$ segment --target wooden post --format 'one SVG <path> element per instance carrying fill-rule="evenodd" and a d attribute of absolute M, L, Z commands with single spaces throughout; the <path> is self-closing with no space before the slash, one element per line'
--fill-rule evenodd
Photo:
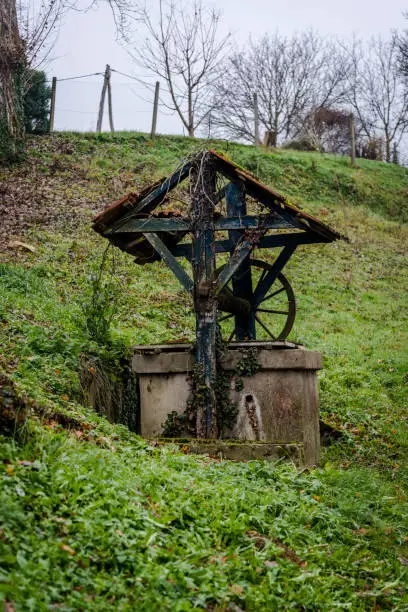
<path fill-rule="evenodd" d="M 254 105 L 254 118 L 255 140 L 255 146 L 259 147 L 260 145 L 259 123 L 259 115 L 258 102 L 258 98 L 257 93 L 254 93 L 253 97 Z"/>
<path fill-rule="evenodd" d="M 158 109 L 159 95 L 160 83 L 161 82 L 157 81 L 155 87 L 154 103 L 153 110 L 152 122 L 151 131 L 151 139 L 155 138 L 156 133 L 157 121 Z"/>
<path fill-rule="evenodd" d="M 106 66 L 107 74 L 107 80 L 108 102 L 108 112 L 109 118 L 110 130 L 113 134 L 114 130 L 113 115 L 112 98 L 111 79 L 111 70 L 109 65 Z"/>
<path fill-rule="evenodd" d="M 57 78 L 53 76 L 52 80 L 51 97 L 50 111 L 49 126 L 49 133 L 53 132 L 54 128 L 55 108 L 56 94 Z"/>
<path fill-rule="evenodd" d="M 230 182 L 226 190 L 226 203 L 227 213 L 229 217 L 241 217 L 247 214 L 245 195 L 242 185 Z M 234 297 L 242 298 L 248 300 L 252 293 L 252 279 L 250 261 L 250 255 L 248 255 L 239 268 L 239 275 L 232 276 L 232 284 Z M 254 314 L 251 310 L 250 312 L 240 312 L 235 315 L 235 325 L 236 339 L 239 341 L 256 338 L 255 319 Z M 242 237 L 241 231 L 231 230 L 228 233 L 230 241 L 233 246 L 231 254 Z"/>
<path fill-rule="evenodd" d="M 398 150 L 396 142 L 393 143 L 393 144 L 392 163 L 395 164 L 399 165 L 399 157 Z"/>
<path fill-rule="evenodd" d="M 108 82 L 108 77 L 110 69 L 108 65 L 107 65 L 105 70 L 104 77 L 103 85 L 100 98 L 99 109 L 98 113 L 97 128 L 96 127 L 97 132 L 101 132 L 102 126 L 103 115 L 105 98 Z"/>
<path fill-rule="evenodd" d="M 356 152 L 355 131 L 355 122 L 353 113 L 350 113 L 349 119 L 350 121 L 350 147 L 351 163 L 352 167 L 356 167 Z"/>
<path fill-rule="evenodd" d="M 204 152 L 198 159 L 192 172 L 192 198 L 193 246 L 194 304 L 196 316 L 196 356 L 198 387 L 195 392 L 201 396 L 197 412 L 197 438 L 217 438 L 216 405 L 215 389 L 216 377 L 216 339 L 217 319 L 216 274 L 214 240 L 214 207 L 216 187 L 215 183 L 216 173 L 208 153 Z"/>

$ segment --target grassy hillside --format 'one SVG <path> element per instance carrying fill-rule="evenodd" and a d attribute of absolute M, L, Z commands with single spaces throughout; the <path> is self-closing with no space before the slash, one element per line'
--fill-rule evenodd
<path fill-rule="evenodd" d="M 397 166 L 361 160 L 353 170 L 346 158 L 290 151 L 261 152 L 252 147 L 161 136 L 153 143 L 141 134 L 63 134 L 31 140 L 25 164 L 11 169 L 0 169 L 0 368 L 31 401 L 31 417 L 15 438 L 0 437 L 0 596 L 16 610 L 108 610 L 262 610 L 299 609 L 406 610 L 408 553 L 407 505 L 407 327 L 408 171 Z M 324 353 L 324 369 L 320 376 L 321 412 L 325 420 L 343 431 L 342 439 L 324 450 L 321 468 L 300 475 L 292 466 L 272 466 L 257 462 L 238 464 L 185 456 L 175 448 L 154 449 L 121 426 L 113 426 L 82 406 L 77 370 L 84 351 L 117 360 L 130 343 L 157 342 L 195 335 L 191 305 L 170 272 L 160 262 L 141 268 L 120 252 L 108 251 L 98 304 L 91 294 L 107 244 L 90 230 L 91 219 L 104 205 L 172 170 L 185 155 L 206 145 L 220 150 L 304 209 L 326 221 L 350 238 L 350 242 L 301 247 L 286 268 L 298 301 L 298 315 L 290 338 Z M 91 337 L 99 306 L 112 308 L 111 341 L 103 346 Z M 3 389 L 3 406 L 12 393 L 3 380 Z M 274 254 L 260 251 L 257 256 L 271 260 Z M 16 240 L 36 250 L 16 246 Z"/>

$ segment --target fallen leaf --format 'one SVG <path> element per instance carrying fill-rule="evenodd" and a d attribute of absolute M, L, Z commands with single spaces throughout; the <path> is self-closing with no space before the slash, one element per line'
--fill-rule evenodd
<path fill-rule="evenodd" d="M 265 561 L 265 566 L 268 567 L 277 567 L 279 565 L 277 561 Z"/>
<path fill-rule="evenodd" d="M 33 253 L 36 251 L 35 247 L 26 243 L 18 241 L 13 241 L 8 244 L 9 249 L 10 248 L 20 248 L 24 249 Z"/>
<path fill-rule="evenodd" d="M 230 586 L 230 591 L 233 593 L 237 595 L 242 595 L 244 591 L 244 587 L 238 584 L 234 584 Z"/>
<path fill-rule="evenodd" d="M 75 551 L 69 546 L 65 544 L 62 544 L 61 546 L 62 550 L 66 551 L 67 552 L 72 556 L 76 554 L 76 551 Z"/>
<path fill-rule="evenodd" d="M 367 529 L 363 527 L 353 531 L 353 534 L 357 534 L 366 535 L 367 533 Z"/>

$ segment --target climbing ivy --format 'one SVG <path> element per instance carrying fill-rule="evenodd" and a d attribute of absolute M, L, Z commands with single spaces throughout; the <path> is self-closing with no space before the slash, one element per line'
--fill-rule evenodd
<path fill-rule="evenodd" d="M 227 349 L 227 345 L 223 343 L 219 336 L 216 347 L 217 373 L 214 388 L 216 400 L 218 434 L 220 438 L 234 429 L 238 414 L 238 404 L 231 399 L 232 382 L 234 382 L 234 389 L 239 392 L 243 389 L 244 385 L 242 378 L 254 375 L 260 368 L 257 351 L 255 348 L 243 349 L 241 357 L 234 370 L 224 370 L 221 365 L 223 356 Z M 198 412 L 206 403 L 208 390 L 204 383 L 204 375 L 201 368 L 196 364 L 191 379 L 191 394 L 187 403 L 186 410 L 179 415 L 175 410 L 169 414 L 163 426 L 163 436 L 177 438 L 185 436 L 196 436 L 197 416 Z"/>
<path fill-rule="evenodd" d="M 4 102 L 0 108 L 0 162 L 13 163 L 22 159 L 24 150 L 24 64 L 20 63 L 13 71 L 11 87 L 11 93 L 8 94 L 12 96 L 13 113 L 7 110 L 7 106 Z M 0 99 L 5 99 L 7 93 L 1 90 L 1 84 L 0 86 Z"/>

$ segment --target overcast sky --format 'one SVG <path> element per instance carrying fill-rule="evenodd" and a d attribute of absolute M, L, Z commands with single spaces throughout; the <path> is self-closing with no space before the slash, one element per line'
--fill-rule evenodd
<path fill-rule="evenodd" d="M 402 0 L 389 0 L 385 2 L 373 0 L 288 0 L 281 2 L 274 0 L 218 0 L 217 7 L 223 11 L 222 28 L 225 32 L 230 31 L 239 45 L 243 45 L 250 35 L 254 38 L 277 29 L 283 34 L 290 34 L 295 31 L 313 28 L 328 36 L 350 37 L 354 33 L 363 38 L 379 34 L 387 36 L 391 29 L 403 29 L 406 24 L 402 14 L 408 7 Z M 48 76 L 68 77 L 103 71 L 107 63 L 120 72 L 139 75 L 145 80 L 154 82 L 154 77 L 148 78 L 145 70 L 140 70 L 132 62 L 125 48 L 116 41 L 114 26 L 110 10 L 101 0 L 99 9 L 84 14 L 73 12 L 66 16 L 52 54 L 53 60 L 46 69 Z M 102 83 L 102 76 L 95 76 L 85 79 L 58 82 L 55 121 L 55 129 L 94 131 L 96 124 L 98 102 Z M 151 103 L 154 92 L 141 84 L 114 73 L 112 77 L 115 129 L 149 131 L 151 122 Z M 158 120 L 158 131 L 162 133 L 182 133 L 182 127 L 178 119 L 161 107 Z M 108 128 L 106 112 L 102 129 Z M 155 4 L 154 0 L 147 0 L 148 4 Z"/>

